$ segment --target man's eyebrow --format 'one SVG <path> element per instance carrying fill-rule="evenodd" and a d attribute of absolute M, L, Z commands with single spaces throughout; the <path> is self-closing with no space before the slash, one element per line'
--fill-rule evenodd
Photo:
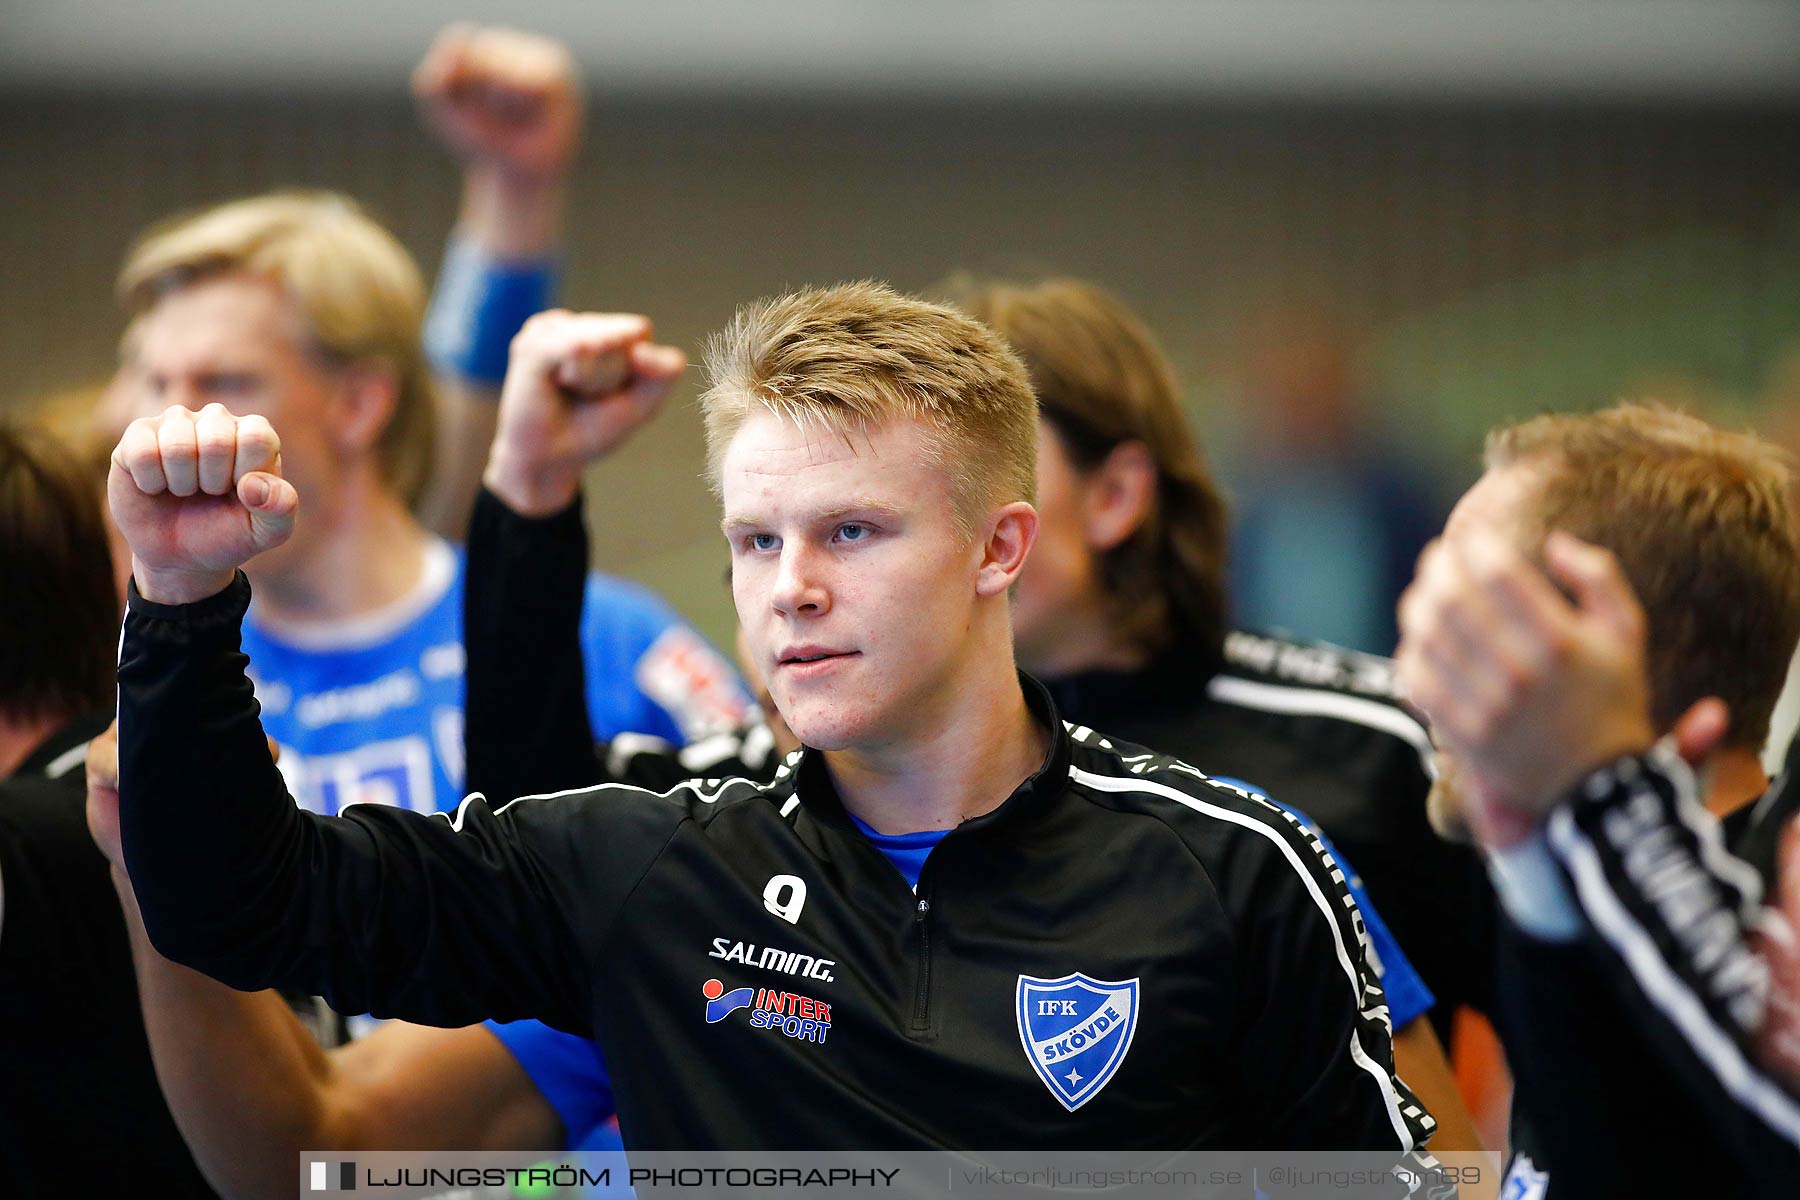
<path fill-rule="evenodd" d="M 871 516 L 891 518 L 900 515 L 900 508 L 890 502 L 868 498 L 858 498 L 842 504 L 834 505 L 807 518 L 810 523 L 819 525 L 837 522 L 851 516 Z M 765 522 L 741 514 L 728 514 L 721 520 L 721 529 L 728 535 L 735 531 L 763 526 Z"/>
<path fill-rule="evenodd" d="M 872 515 L 886 517 L 898 516 L 900 510 L 894 505 L 886 502 L 870 499 L 857 499 L 845 504 L 835 506 L 819 514 L 817 520 L 821 523 L 834 522 L 853 515 Z"/>

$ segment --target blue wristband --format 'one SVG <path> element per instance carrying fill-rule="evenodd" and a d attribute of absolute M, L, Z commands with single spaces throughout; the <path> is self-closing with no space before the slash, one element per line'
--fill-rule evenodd
<path fill-rule="evenodd" d="M 477 245 L 452 234 L 421 333 L 426 358 L 439 373 L 495 389 L 504 381 L 512 339 L 529 317 L 550 307 L 558 288 L 558 264 L 552 259 L 503 263 L 489 258 Z"/>

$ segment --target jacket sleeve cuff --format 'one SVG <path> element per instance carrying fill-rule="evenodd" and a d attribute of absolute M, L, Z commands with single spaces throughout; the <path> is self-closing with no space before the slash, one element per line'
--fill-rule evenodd
<path fill-rule="evenodd" d="M 127 609 L 131 614 L 155 621 L 180 622 L 192 625 L 211 625 L 224 622 L 236 626 L 247 612 L 250 596 L 250 586 L 242 569 L 235 572 L 231 583 L 214 595 L 187 604 L 166 604 L 147 600 L 139 592 L 134 578 L 127 583 Z"/>
<path fill-rule="evenodd" d="M 1509 918 L 1523 932 L 1543 942 L 1570 942 L 1580 937 L 1585 923 L 1563 871 L 1552 851 L 1541 826 L 1522 842 L 1488 854 L 1488 869 L 1499 898 Z"/>

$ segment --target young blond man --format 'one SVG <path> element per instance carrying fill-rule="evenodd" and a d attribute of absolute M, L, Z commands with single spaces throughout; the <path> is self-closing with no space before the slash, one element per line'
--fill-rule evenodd
<path fill-rule="evenodd" d="M 285 804 L 232 648 L 249 592 L 235 565 L 288 536 L 299 499 L 278 471 L 275 431 L 252 417 L 190 470 L 185 411 L 135 423 L 116 452 L 111 502 L 134 553 L 135 587 L 121 660 L 120 819 L 125 858 L 151 940 L 160 951 L 238 987 L 308 986 L 342 1005 L 443 1024 L 530 1016 L 596 1038 L 611 1065 L 626 1144 L 639 1147 L 1132 1148 L 1282 1147 L 1412 1149 L 1426 1118 L 1392 1073 L 1390 1038 L 1339 875 L 1303 826 L 1269 803 L 1211 783 L 1190 767 L 1058 722 L 1047 695 L 1014 670 L 1007 596 L 1034 541 L 1035 404 L 1021 364 L 994 333 L 963 315 L 865 284 L 798 293 L 745 308 L 713 348 L 706 408 L 710 472 L 722 499 L 740 623 L 779 710 L 804 745 L 773 785 L 696 780 L 661 796 L 617 786 L 491 807 L 472 796 L 451 820 L 368 806 L 328 819 Z M 527 326 L 507 380 L 551 413 L 579 398 L 597 415 L 630 394 L 644 333 L 602 336 L 600 319 L 556 315 Z M 522 513 L 567 503 L 534 456 L 494 450 L 487 486 Z M 714 955 L 719 938 L 780 952 Z M 208 731 L 206 769 L 192 770 L 200 728 Z M 632 361 L 624 382 L 601 361 Z"/>

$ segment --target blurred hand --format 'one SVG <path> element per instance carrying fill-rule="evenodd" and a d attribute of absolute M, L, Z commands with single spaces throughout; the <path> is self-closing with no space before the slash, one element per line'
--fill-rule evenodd
<path fill-rule="evenodd" d="M 1556 802 L 1586 774 L 1622 755 L 1646 750 L 1654 741 L 1645 655 L 1645 617 L 1611 553 L 1559 532 L 1547 538 L 1544 557 L 1552 575 L 1573 593 L 1574 603 L 1501 538 L 1483 531 L 1433 543 L 1422 557 L 1418 575 L 1400 601 L 1401 644 L 1396 654 L 1398 680 L 1411 701 L 1429 717 L 1438 746 L 1454 760 L 1454 788 L 1469 828 L 1485 845 L 1506 846 L 1524 837 Z"/>
<path fill-rule="evenodd" d="M 132 421 L 112 454 L 107 496 L 114 521 L 132 553 L 133 576 L 144 599 L 165 603 L 186 603 L 213 595 L 229 584 L 236 568 L 258 553 L 285 542 L 293 527 L 299 496 L 281 474 L 279 439 L 266 419 L 255 415 L 237 417 L 215 402 L 196 412 L 174 405 L 156 417 Z"/>
<path fill-rule="evenodd" d="M 1800 818 L 1793 819 L 1784 830 L 1779 843 L 1777 875 L 1770 899 L 1777 911 L 1764 921 L 1758 948 L 1770 968 L 1771 976 L 1765 1017 L 1756 1040 L 1756 1055 L 1766 1068 L 1783 1081 L 1796 1095 L 1800 1095 Z"/>
<path fill-rule="evenodd" d="M 443 30 L 413 72 L 412 86 L 425 120 L 452 153 L 471 164 L 496 168 L 516 181 L 540 181 L 565 175 L 580 147 L 583 118 L 583 94 L 574 64 L 563 44 L 543 36 L 506 29 L 457 24 Z"/>
<path fill-rule="evenodd" d="M 576 496 L 584 468 L 609 453 L 655 414 L 687 365 L 682 350 L 653 343 L 650 319 L 632 314 L 594 314 L 552 310 L 532 317 L 513 341 L 508 372 L 502 388 L 497 430 L 483 482 L 521 516 L 548 516 L 566 507 Z"/>
<path fill-rule="evenodd" d="M 87 783 L 86 816 L 90 834 L 97 847 L 113 866 L 123 870 L 124 862 L 120 842 L 118 804 L 118 763 L 117 720 L 89 742 L 86 757 L 86 775 Z"/>
<path fill-rule="evenodd" d="M 1434 773 L 1426 804 L 1427 817 L 1435 833 L 1444 840 L 1459 844 L 1467 844 L 1472 836 L 1467 811 L 1468 803 L 1463 793 L 1458 765 L 1454 757 L 1438 749 L 1433 754 Z"/>

